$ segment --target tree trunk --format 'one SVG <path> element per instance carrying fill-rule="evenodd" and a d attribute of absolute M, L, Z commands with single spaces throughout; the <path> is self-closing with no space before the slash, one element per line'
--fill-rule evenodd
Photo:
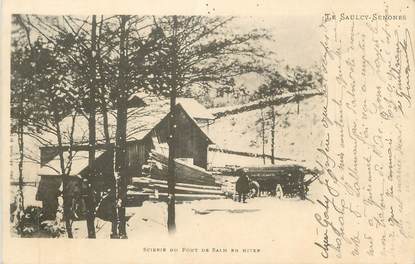
<path fill-rule="evenodd" d="M 110 189 L 111 194 L 110 195 L 113 205 L 112 209 L 112 213 L 113 219 L 112 217 L 111 233 L 110 238 L 119 238 L 118 233 L 118 226 L 117 205 L 117 199 L 118 195 L 117 186 L 117 180 L 114 173 L 116 160 L 115 159 L 115 150 L 111 142 L 109 130 L 107 105 L 106 107 L 105 97 L 101 97 L 101 109 L 103 117 L 103 123 L 104 135 L 105 139 L 106 151 L 110 151 L 112 154 L 112 163 L 111 161 L 112 168 L 110 177 L 111 179 L 110 185 L 111 191 Z"/>
<path fill-rule="evenodd" d="M 56 132 L 58 144 L 58 151 L 62 180 L 62 191 L 60 197 L 63 201 L 58 205 L 63 207 L 63 209 L 58 207 L 58 211 L 63 211 L 63 217 L 65 224 L 67 234 L 68 238 L 73 238 L 71 222 L 70 215 L 70 201 L 67 189 L 67 177 L 66 173 L 64 156 L 63 154 L 62 137 L 60 129 L 59 119 L 57 113 L 54 113 L 54 120 L 56 127 Z M 58 225 L 60 224 L 58 219 Z M 59 196 L 58 199 L 59 202 Z"/>
<path fill-rule="evenodd" d="M 271 124 L 271 164 L 275 165 L 275 133 L 276 121 L 276 117 L 275 113 L 274 106 L 270 106 Z"/>
<path fill-rule="evenodd" d="M 175 111 L 174 111 L 176 103 L 176 88 L 172 88 L 170 98 L 170 124 L 169 129 L 170 133 L 169 148 L 168 171 L 168 193 L 169 197 L 168 202 L 168 219 L 167 224 L 169 233 L 174 233 L 176 229 L 175 216 L 175 187 L 176 181 L 175 176 L 176 178 L 175 171 L 175 161 L 174 161 L 176 154 L 175 152 L 176 148 L 176 138 Z"/>
<path fill-rule="evenodd" d="M 117 187 L 115 175 L 115 151 L 114 147 L 111 143 L 111 140 L 109 130 L 108 116 L 107 103 L 105 99 L 106 91 L 105 86 L 102 82 L 98 87 L 96 87 L 99 92 L 100 106 L 103 118 L 103 126 L 105 143 L 105 147 L 106 151 L 110 151 L 112 155 L 111 170 L 109 171 L 110 175 L 109 176 L 111 180 L 110 183 L 110 194 L 109 196 L 112 202 L 112 221 L 110 238 L 119 238 L 118 233 L 118 228 L 117 205 Z M 101 78 L 104 80 L 104 83 L 108 84 L 108 81 L 104 79 L 105 73 L 101 70 L 103 70 L 103 64 L 101 56 L 101 47 L 100 42 L 102 34 L 103 23 L 104 19 L 101 14 L 101 20 L 99 26 L 99 36 L 97 42 L 97 52 L 98 70 L 99 68 Z"/>
<path fill-rule="evenodd" d="M 118 231 L 120 238 L 127 238 L 126 229 L 126 214 L 125 206 L 127 191 L 127 184 L 126 165 L 127 161 L 126 150 L 126 140 L 127 118 L 127 91 L 125 83 L 125 79 L 127 75 L 128 66 L 128 62 L 126 46 L 127 35 L 126 32 L 126 25 L 128 18 L 127 16 L 121 16 L 120 33 L 120 56 L 119 69 L 118 88 L 117 113 L 116 145 L 115 150 L 115 159 L 116 163 L 115 168 L 116 183 L 118 188 L 117 205 L 117 210 L 119 221 Z"/>
<path fill-rule="evenodd" d="M 265 120 L 263 110 L 261 107 L 261 130 L 262 146 L 262 155 L 263 163 L 265 166 L 266 162 L 265 147 Z"/>
<path fill-rule="evenodd" d="M 175 111 L 177 91 L 177 71 L 178 67 L 177 48 L 177 38 L 176 34 L 177 28 L 177 16 L 173 16 L 173 29 L 172 52 L 171 81 L 170 102 L 170 110 L 169 135 L 170 139 L 168 143 L 169 145 L 168 170 L 168 214 L 167 225 L 169 233 L 173 233 L 176 231 L 175 212 L 175 188 L 176 180 L 175 169 L 176 145 L 176 120 Z"/>
<path fill-rule="evenodd" d="M 115 173 L 117 192 L 117 201 L 118 231 L 120 238 L 126 238 L 126 230 L 125 207 L 127 178 L 126 171 L 126 136 L 125 129 L 126 131 L 127 114 L 126 116 L 127 111 L 124 111 L 124 107 L 119 107 L 117 113 L 117 126 L 116 135 L 115 158 Z"/>
<path fill-rule="evenodd" d="M 112 221 L 110 238 L 115 238 L 113 239 L 119 238 L 118 231 L 118 221 L 119 219 L 117 209 L 117 205 L 118 189 L 117 180 L 114 174 L 116 161 L 115 156 L 115 149 L 111 142 L 109 130 L 108 117 L 108 113 L 106 104 L 104 96 L 101 99 L 101 107 L 103 118 L 103 123 L 104 135 L 105 139 L 106 151 L 110 151 L 112 154 L 112 163 L 111 161 L 112 168 L 110 177 L 111 179 L 110 185 L 111 184 L 110 196 L 113 204 L 112 211 Z"/>
<path fill-rule="evenodd" d="M 17 193 L 16 200 L 16 210 L 15 214 L 17 222 L 16 224 L 17 230 L 20 234 L 22 231 L 21 218 L 24 214 L 24 202 L 23 187 L 24 183 L 23 178 L 23 173 L 24 151 L 24 140 L 23 135 L 24 137 L 23 117 L 22 115 L 23 113 L 23 98 L 21 98 L 20 107 L 21 110 L 18 121 L 18 136 L 19 158 L 19 162 L 18 166 L 19 172 L 19 189 Z"/>
<path fill-rule="evenodd" d="M 297 85 L 296 91 L 296 95 L 297 109 L 297 114 L 299 114 L 300 109 L 300 105 L 299 92 L 299 88 Z"/>
<path fill-rule="evenodd" d="M 96 15 L 93 15 L 92 18 L 91 40 L 90 59 L 89 63 L 90 65 L 90 79 L 89 86 L 90 92 L 89 97 L 89 118 L 88 122 L 89 128 L 89 153 L 88 164 L 90 171 L 87 180 L 86 188 L 87 187 L 86 199 L 87 214 L 86 218 L 87 224 L 88 238 L 96 238 L 95 229 L 95 211 L 94 184 L 96 175 L 95 160 L 96 134 L 96 26 Z"/>

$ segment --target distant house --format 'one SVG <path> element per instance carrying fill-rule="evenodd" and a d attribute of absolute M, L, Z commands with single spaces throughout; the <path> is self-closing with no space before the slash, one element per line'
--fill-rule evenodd
<path fill-rule="evenodd" d="M 170 107 L 169 100 L 161 100 L 157 98 L 148 96 L 135 95 L 130 98 L 129 103 L 127 126 L 127 144 L 128 174 L 129 178 L 142 175 L 142 167 L 148 160 L 151 150 L 161 146 L 165 147 L 169 134 L 169 124 L 171 120 L 169 113 Z M 215 119 L 206 108 L 193 99 L 189 98 L 178 98 L 174 109 L 176 118 L 177 142 L 176 158 L 185 160 L 200 168 L 207 169 L 208 161 L 208 148 L 213 142 L 206 133 Z M 60 172 L 58 153 L 56 146 L 41 147 L 41 168 L 39 174 L 41 178 L 37 194 L 37 199 L 48 203 L 54 202 L 61 181 Z M 69 180 L 79 186 L 81 177 L 88 174 L 88 148 L 86 139 L 88 134 L 88 120 L 80 115 L 76 120 L 74 135 L 75 146 L 73 148 L 75 154 L 72 164 Z M 107 183 L 112 180 L 107 177 L 112 167 L 113 158 L 112 151 L 103 148 L 104 139 L 103 124 L 103 116 L 97 115 L 97 146 L 96 159 L 99 176 L 95 185 L 102 188 L 107 188 Z M 115 137 L 116 125 L 115 113 L 111 112 L 108 116 L 108 121 L 110 136 L 113 143 Z M 71 118 L 67 118 L 62 121 L 62 127 L 70 127 Z"/>

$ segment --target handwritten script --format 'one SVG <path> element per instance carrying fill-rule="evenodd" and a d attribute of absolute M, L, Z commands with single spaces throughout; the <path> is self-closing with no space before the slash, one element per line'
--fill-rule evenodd
<path fill-rule="evenodd" d="M 326 131 L 318 152 L 317 162 L 323 174 L 319 179 L 321 190 L 317 199 L 314 220 L 317 226 L 316 231 L 315 249 L 319 251 L 322 258 L 355 258 L 361 260 L 387 259 L 396 260 L 413 242 L 413 228 L 410 224 L 413 205 L 412 197 L 415 190 L 413 176 L 413 158 L 405 153 L 414 153 L 406 142 L 414 137 L 413 124 L 415 82 L 414 78 L 415 66 L 413 37 L 403 21 L 354 21 L 339 23 L 334 20 L 325 21 L 321 24 L 322 36 L 321 42 L 322 52 L 322 68 L 324 79 L 325 104 L 321 119 Z M 383 10 L 385 14 L 391 13 L 390 7 L 386 5 Z"/>

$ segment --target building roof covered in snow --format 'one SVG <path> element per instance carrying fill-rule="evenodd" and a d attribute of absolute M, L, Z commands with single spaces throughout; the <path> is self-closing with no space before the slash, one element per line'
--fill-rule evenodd
<path fill-rule="evenodd" d="M 78 151 L 74 152 L 72 157 L 69 157 L 69 154 L 66 150 L 63 154 L 64 158 L 64 165 L 66 170 L 69 165 L 70 167 L 69 176 L 77 176 L 82 173 L 82 171 L 88 167 L 88 155 L 89 155 L 88 151 Z M 61 176 L 60 158 L 58 154 L 51 160 L 46 164 L 39 169 L 38 175 L 43 176 Z M 98 159 L 105 152 L 102 150 L 96 150 L 95 155 L 95 159 Z"/>
<path fill-rule="evenodd" d="M 127 114 L 127 140 L 141 140 L 170 112 L 170 100 L 142 94 L 134 94 L 129 99 L 129 106 Z M 207 121 L 215 119 L 213 115 L 202 105 L 192 98 L 177 98 L 177 105 L 180 105 L 184 110 L 196 123 L 201 125 Z M 88 142 L 88 120 L 85 116 L 79 115 L 75 119 L 74 138 L 75 144 L 84 144 Z M 104 119 L 102 114 L 96 114 L 96 139 L 97 143 L 103 143 L 105 140 L 104 125 Z M 108 120 L 109 134 L 111 139 L 115 139 L 116 127 L 116 111 L 113 110 L 108 112 Z M 69 135 L 71 130 L 72 118 L 70 115 L 61 121 L 61 129 L 65 135 Z M 51 141 L 56 142 L 55 136 L 51 134 Z"/>
<path fill-rule="evenodd" d="M 202 120 L 214 120 L 215 118 L 208 109 L 207 109 L 202 105 L 192 98 L 177 98 L 177 103 L 181 105 L 184 109 L 191 117 L 197 121 Z"/>

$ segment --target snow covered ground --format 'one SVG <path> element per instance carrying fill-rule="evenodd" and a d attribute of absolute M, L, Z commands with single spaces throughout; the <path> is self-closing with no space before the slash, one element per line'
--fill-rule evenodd
<path fill-rule="evenodd" d="M 248 200 L 246 204 L 236 202 L 231 199 L 209 200 L 192 201 L 176 205 L 176 217 L 177 231 L 174 238 L 177 243 L 185 245 L 190 241 L 204 241 L 208 244 L 220 242 L 231 245 L 240 243 L 234 239 L 244 238 L 245 242 L 254 241 L 260 241 L 277 245 L 284 243 L 288 240 L 301 241 L 301 237 L 310 232 L 311 225 L 307 224 L 313 216 L 313 203 L 307 200 L 289 199 L 279 200 L 273 197 L 260 197 Z M 129 217 L 127 231 L 129 239 L 145 239 L 153 242 L 169 238 L 166 225 L 167 217 L 167 203 L 146 201 L 142 207 L 127 208 L 127 213 Z M 97 238 L 109 238 L 111 223 L 97 219 Z M 76 237 L 86 238 L 86 225 L 85 221 L 74 222 L 74 232 Z"/>
<path fill-rule="evenodd" d="M 166 227 L 167 213 L 166 203 L 146 201 L 142 207 L 127 208 L 127 216 L 130 216 L 127 225 L 128 240 L 109 241 L 111 223 L 96 218 L 96 230 L 97 240 L 104 241 L 107 246 L 103 247 L 102 256 L 111 255 L 112 248 L 122 246 L 126 256 L 135 256 L 142 263 L 155 263 L 159 257 L 169 258 L 168 263 L 194 263 L 197 256 L 197 263 L 224 263 L 224 257 L 228 263 L 254 263 L 258 259 L 266 260 L 270 263 L 292 263 L 294 256 L 300 255 L 302 259 L 314 258 L 319 254 L 318 250 L 312 250 L 316 232 L 314 220 L 314 205 L 309 200 L 287 199 L 280 200 L 273 197 L 261 197 L 248 200 L 246 204 L 236 202 L 231 199 L 209 200 L 192 201 L 176 205 L 176 214 L 177 232 L 173 235 L 169 235 Z M 87 240 L 83 240 L 87 235 L 85 221 L 78 221 L 73 224 L 74 237 L 80 239 L 75 242 L 87 246 Z M 164 249 L 168 253 L 160 253 L 152 250 Z M 169 252 L 172 248 L 178 251 L 173 253 Z M 209 251 L 203 254 L 202 249 Z"/>
<path fill-rule="evenodd" d="M 173 235 L 169 235 L 166 227 L 167 207 L 165 203 L 144 202 L 143 207 L 127 208 L 127 215 L 131 216 L 128 222 L 127 232 L 131 248 L 141 252 L 146 248 L 150 249 L 165 248 L 177 248 L 178 252 L 174 256 L 185 263 L 193 263 L 192 256 L 204 257 L 203 263 L 214 263 L 213 259 L 220 261 L 222 256 L 226 256 L 227 260 L 236 263 L 252 262 L 257 257 L 264 259 L 272 258 L 269 262 L 277 256 L 279 263 L 287 263 L 292 262 L 292 257 L 301 253 L 302 259 L 317 257 L 311 255 L 319 252 L 312 249 L 316 232 L 314 220 L 313 203 L 307 200 L 291 199 L 279 200 L 273 197 L 261 197 L 248 200 L 246 204 L 236 202 L 230 199 L 193 201 L 176 205 L 176 214 L 177 232 Z M 111 223 L 97 220 L 97 239 L 109 239 Z M 86 222 L 78 222 L 74 224 L 76 238 L 86 238 Z M 232 249 L 242 250 L 259 250 L 260 253 L 248 253 L 236 254 L 228 251 Z M 209 254 L 204 254 L 199 251 L 203 248 L 209 249 Z M 198 251 L 193 254 L 182 251 L 192 249 Z M 151 252 L 144 255 L 150 258 L 157 255 Z M 213 250 L 223 251 L 212 254 Z"/>
<path fill-rule="evenodd" d="M 98 242 L 84 240 L 87 236 L 86 221 L 77 221 L 72 224 L 75 238 L 82 239 L 75 241 L 76 245 L 94 245 L 101 240 L 106 246 L 102 248 L 102 256 L 112 256 L 114 248 L 123 248 L 124 263 L 130 263 L 131 259 L 125 259 L 128 256 L 140 259 L 140 263 L 153 263 L 163 256 L 171 261 L 166 263 L 195 263 L 195 257 L 198 263 L 224 263 L 224 258 L 229 263 L 257 263 L 258 259 L 265 260 L 270 263 L 293 263 L 293 256 L 300 255 L 300 259 L 306 260 L 316 258 L 320 252 L 313 247 L 316 231 L 314 219 L 314 210 L 315 206 L 312 201 L 293 198 L 280 200 L 273 197 L 250 198 L 247 203 L 239 203 L 227 198 L 216 200 L 201 200 L 176 204 L 176 213 L 177 233 L 169 236 L 166 225 L 167 219 L 167 205 L 163 202 L 145 201 L 142 207 L 127 207 L 128 222 L 127 227 L 128 240 L 109 241 L 111 227 L 111 223 L 96 218 L 96 232 Z M 308 197 L 313 201 L 321 185 L 313 183 Z M 159 249 L 177 249 L 177 252 L 160 253 L 151 251 Z M 201 249 L 210 250 L 204 254 Z M 59 239 L 56 243 L 64 242 Z M 231 252 L 232 249 L 239 252 Z"/>

